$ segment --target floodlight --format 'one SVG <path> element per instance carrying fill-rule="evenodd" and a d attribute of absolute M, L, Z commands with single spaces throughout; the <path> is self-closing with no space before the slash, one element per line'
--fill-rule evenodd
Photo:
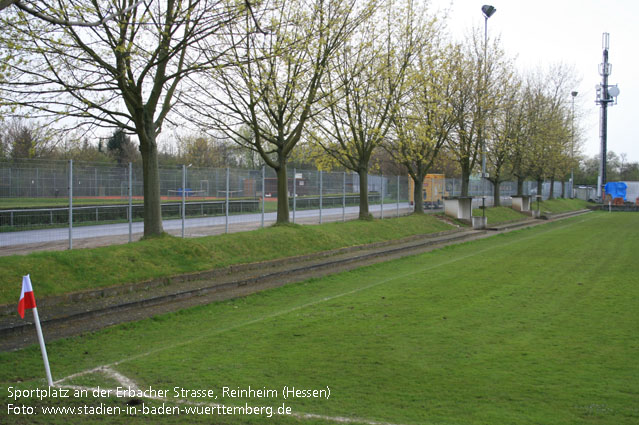
<path fill-rule="evenodd" d="M 496 8 L 490 5 L 485 5 L 483 6 L 482 7 L 482 11 L 484 15 L 486 18 L 490 18 L 496 11 Z"/>

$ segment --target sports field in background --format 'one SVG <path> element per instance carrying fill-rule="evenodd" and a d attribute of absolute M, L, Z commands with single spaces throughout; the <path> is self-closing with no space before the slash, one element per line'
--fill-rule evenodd
<path fill-rule="evenodd" d="M 118 386 L 169 391 L 168 397 L 106 397 L 9 399 L 8 386 L 24 389 L 44 384 L 39 348 L 0 354 L 1 423 L 88 423 L 317 424 L 347 423 L 380 424 L 639 424 L 639 276 L 636 268 L 639 249 L 639 214 L 594 212 L 585 215 L 301 283 L 230 301 L 199 307 L 48 344 L 53 376 L 60 384 L 114 389 Z M 252 415 L 186 414 L 186 407 L 272 407 L 276 410 L 283 404 L 291 408 L 292 415 Z M 42 408 L 101 406 L 123 409 L 141 409 L 134 414 L 44 415 Z M 223 387 L 246 389 L 276 390 L 265 397 L 223 397 Z M 317 391 L 320 397 L 282 398 L 285 387 Z M 30 415 L 8 413 L 7 403 L 32 406 L 39 414 Z M 157 408 L 182 408 L 181 416 L 161 417 Z M 192 390 L 214 390 L 214 397 L 194 397 Z M 174 387 L 190 392 L 174 398 Z M 142 407 L 157 414 L 143 415 Z"/>

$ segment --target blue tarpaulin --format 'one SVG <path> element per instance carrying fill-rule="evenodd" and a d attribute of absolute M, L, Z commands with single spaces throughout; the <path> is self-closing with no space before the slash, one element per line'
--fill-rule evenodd
<path fill-rule="evenodd" d="M 611 195 L 612 199 L 619 198 L 623 198 L 624 201 L 626 201 L 626 191 L 627 187 L 626 183 L 622 182 L 608 182 L 605 186 L 605 193 Z"/>

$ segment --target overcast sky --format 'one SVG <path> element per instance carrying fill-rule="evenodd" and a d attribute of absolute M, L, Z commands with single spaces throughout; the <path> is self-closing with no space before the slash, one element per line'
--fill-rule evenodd
<path fill-rule="evenodd" d="M 535 68 L 561 62 L 574 66 L 581 82 L 574 90 L 578 91 L 576 106 L 582 110 L 582 126 L 586 129 L 583 152 L 590 157 L 600 152 L 599 125 L 599 106 L 595 104 L 595 86 L 602 81 L 597 69 L 602 60 L 602 34 L 607 31 L 610 35 L 609 63 L 613 64 L 609 84 L 619 84 L 620 93 L 617 105 L 608 108 L 608 151 L 627 154 L 630 162 L 639 162 L 639 137 L 637 129 L 639 118 L 639 0 L 527 0 L 430 0 L 433 9 L 444 9 L 451 6 L 448 26 L 454 37 L 460 40 L 474 24 L 483 30 L 484 20 L 481 10 L 482 5 L 489 4 L 498 9 L 488 21 L 489 37 L 500 36 L 506 53 L 511 56 L 516 56 L 519 69 Z M 567 102 L 571 102 L 569 94 Z"/>

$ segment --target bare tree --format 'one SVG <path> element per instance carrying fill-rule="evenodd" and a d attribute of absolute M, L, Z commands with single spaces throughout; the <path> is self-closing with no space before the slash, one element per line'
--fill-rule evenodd
<path fill-rule="evenodd" d="M 523 115 L 521 105 L 521 84 L 519 78 L 514 74 L 505 72 L 501 73 L 502 80 L 498 83 L 503 89 L 503 95 L 494 114 L 491 118 L 485 132 L 487 167 L 488 179 L 494 187 L 493 198 L 493 206 L 500 206 L 501 199 L 500 192 L 501 183 L 506 179 L 507 165 L 512 157 L 513 147 L 521 144 L 523 137 Z"/>
<path fill-rule="evenodd" d="M 539 71 L 529 76 L 524 106 L 526 113 L 526 129 L 527 147 L 529 154 L 527 158 L 527 174 L 535 179 L 537 183 L 537 194 L 542 195 L 542 184 L 545 179 L 549 179 L 553 183 L 557 176 L 565 177 L 570 167 L 570 159 L 572 155 L 570 112 L 567 101 L 570 97 L 570 90 L 575 84 L 573 70 L 563 65 L 554 65 L 545 72 Z M 554 196 L 553 189 L 553 184 L 551 184 L 550 198 Z"/>
<path fill-rule="evenodd" d="M 358 173 L 360 188 L 359 217 L 364 220 L 370 217 L 368 201 L 368 174 L 373 151 L 380 146 L 389 132 L 392 120 L 397 111 L 398 103 L 406 94 L 407 73 L 418 52 L 426 46 L 426 42 L 432 31 L 432 22 L 424 22 L 425 10 L 415 9 L 412 0 L 397 2 L 386 2 L 378 15 L 374 16 L 361 27 L 342 48 L 334 64 L 327 76 L 327 83 L 324 87 L 325 94 L 326 113 L 315 117 L 313 139 L 334 161 L 346 168 Z"/>
<path fill-rule="evenodd" d="M 84 27 L 99 26 L 113 19 L 123 13 L 126 13 L 141 4 L 143 0 L 138 1 L 134 3 L 130 3 L 128 7 L 120 9 L 113 13 L 106 14 L 99 19 L 93 22 L 83 21 L 76 21 L 65 18 L 61 18 L 51 13 L 52 9 L 55 10 L 58 5 L 48 1 L 30 2 L 26 2 L 18 0 L 0 0 L 0 11 L 10 7 L 14 6 L 22 12 L 32 16 L 50 24 L 69 26 Z"/>
<path fill-rule="evenodd" d="M 453 83 L 450 77 L 454 64 L 458 62 L 453 56 L 460 53 L 450 46 L 441 47 L 433 42 L 420 52 L 415 66 L 411 68 L 408 83 L 410 88 L 405 99 L 399 104 L 397 112 L 393 118 L 393 130 L 391 136 L 384 142 L 384 147 L 392 157 L 405 166 L 414 183 L 415 214 L 423 214 L 423 185 L 424 179 L 433 166 L 446 142 L 455 124 L 454 118 L 449 100 L 452 95 Z"/>
<path fill-rule="evenodd" d="M 468 192 L 470 176 L 481 157 L 482 151 L 482 144 L 487 124 L 495 112 L 502 95 L 502 89 L 497 83 L 503 80 L 498 75 L 508 69 L 505 62 L 504 55 L 498 40 L 494 40 L 490 47 L 486 46 L 483 38 L 476 29 L 467 40 L 464 45 L 459 47 L 462 54 L 458 56 L 458 62 L 453 75 L 455 86 L 451 102 L 456 124 L 448 145 L 460 165 L 462 182 L 461 195 L 468 196 Z"/>
<path fill-rule="evenodd" d="M 157 137 L 173 109 L 182 80 L 188 75 L 218 64 L 216 51 L 208 51 L 206 56 L 197 47 L 205 40 L 216 35 L 240 13 L 245 12 L 245 4 L 219 0 L 111 1 L 68 0 L 45 10 L 47 3 L 43 2 L 37 9 L 51 19 L 43 21 L 39 14 L 5 13 L 0 17 L 5 25 L 4 45 L 12 54 L 9 71 L 10 79 L 4 85 L 5 106 L 22 108 L 37 116 L 57 119 L 72 118 L 76 124 L 92 123 L 105 127 L 121 128 L 137 136 L 142 156 L 144 184 L 144 234 L 149 237 L 163 232 L 161 216 Z M 72 22 L 98 23 L 87 27 L 68 25 Z M 18 7 L 26 5 L 19 1 L 10 3 Z"/>
<path fill-rule="evenodd" d="M 289 205 L 286 167 L 292 151 L 301 139 L 307 122 L 320 95 L 320 87 L 333 55 L 366 14 L 367 5 L 358 10 L 356 0 L 267 0 L 252 18 L 248 16 L 228 33 L 221 44 L 225 50 L 224 60 L 236 66 L 213 69 L 209 79 L 192 79 L 193 87 L 187 104 L 190 108 L 190 120 L 198 120 L 201 127 L 215 133 L 220 133 L 260 155 L 264 162 L 277 173 L 277 223 L 287 223 L 289 219 Z M 264 32 L 259 31 L 262 22 Z"/>

